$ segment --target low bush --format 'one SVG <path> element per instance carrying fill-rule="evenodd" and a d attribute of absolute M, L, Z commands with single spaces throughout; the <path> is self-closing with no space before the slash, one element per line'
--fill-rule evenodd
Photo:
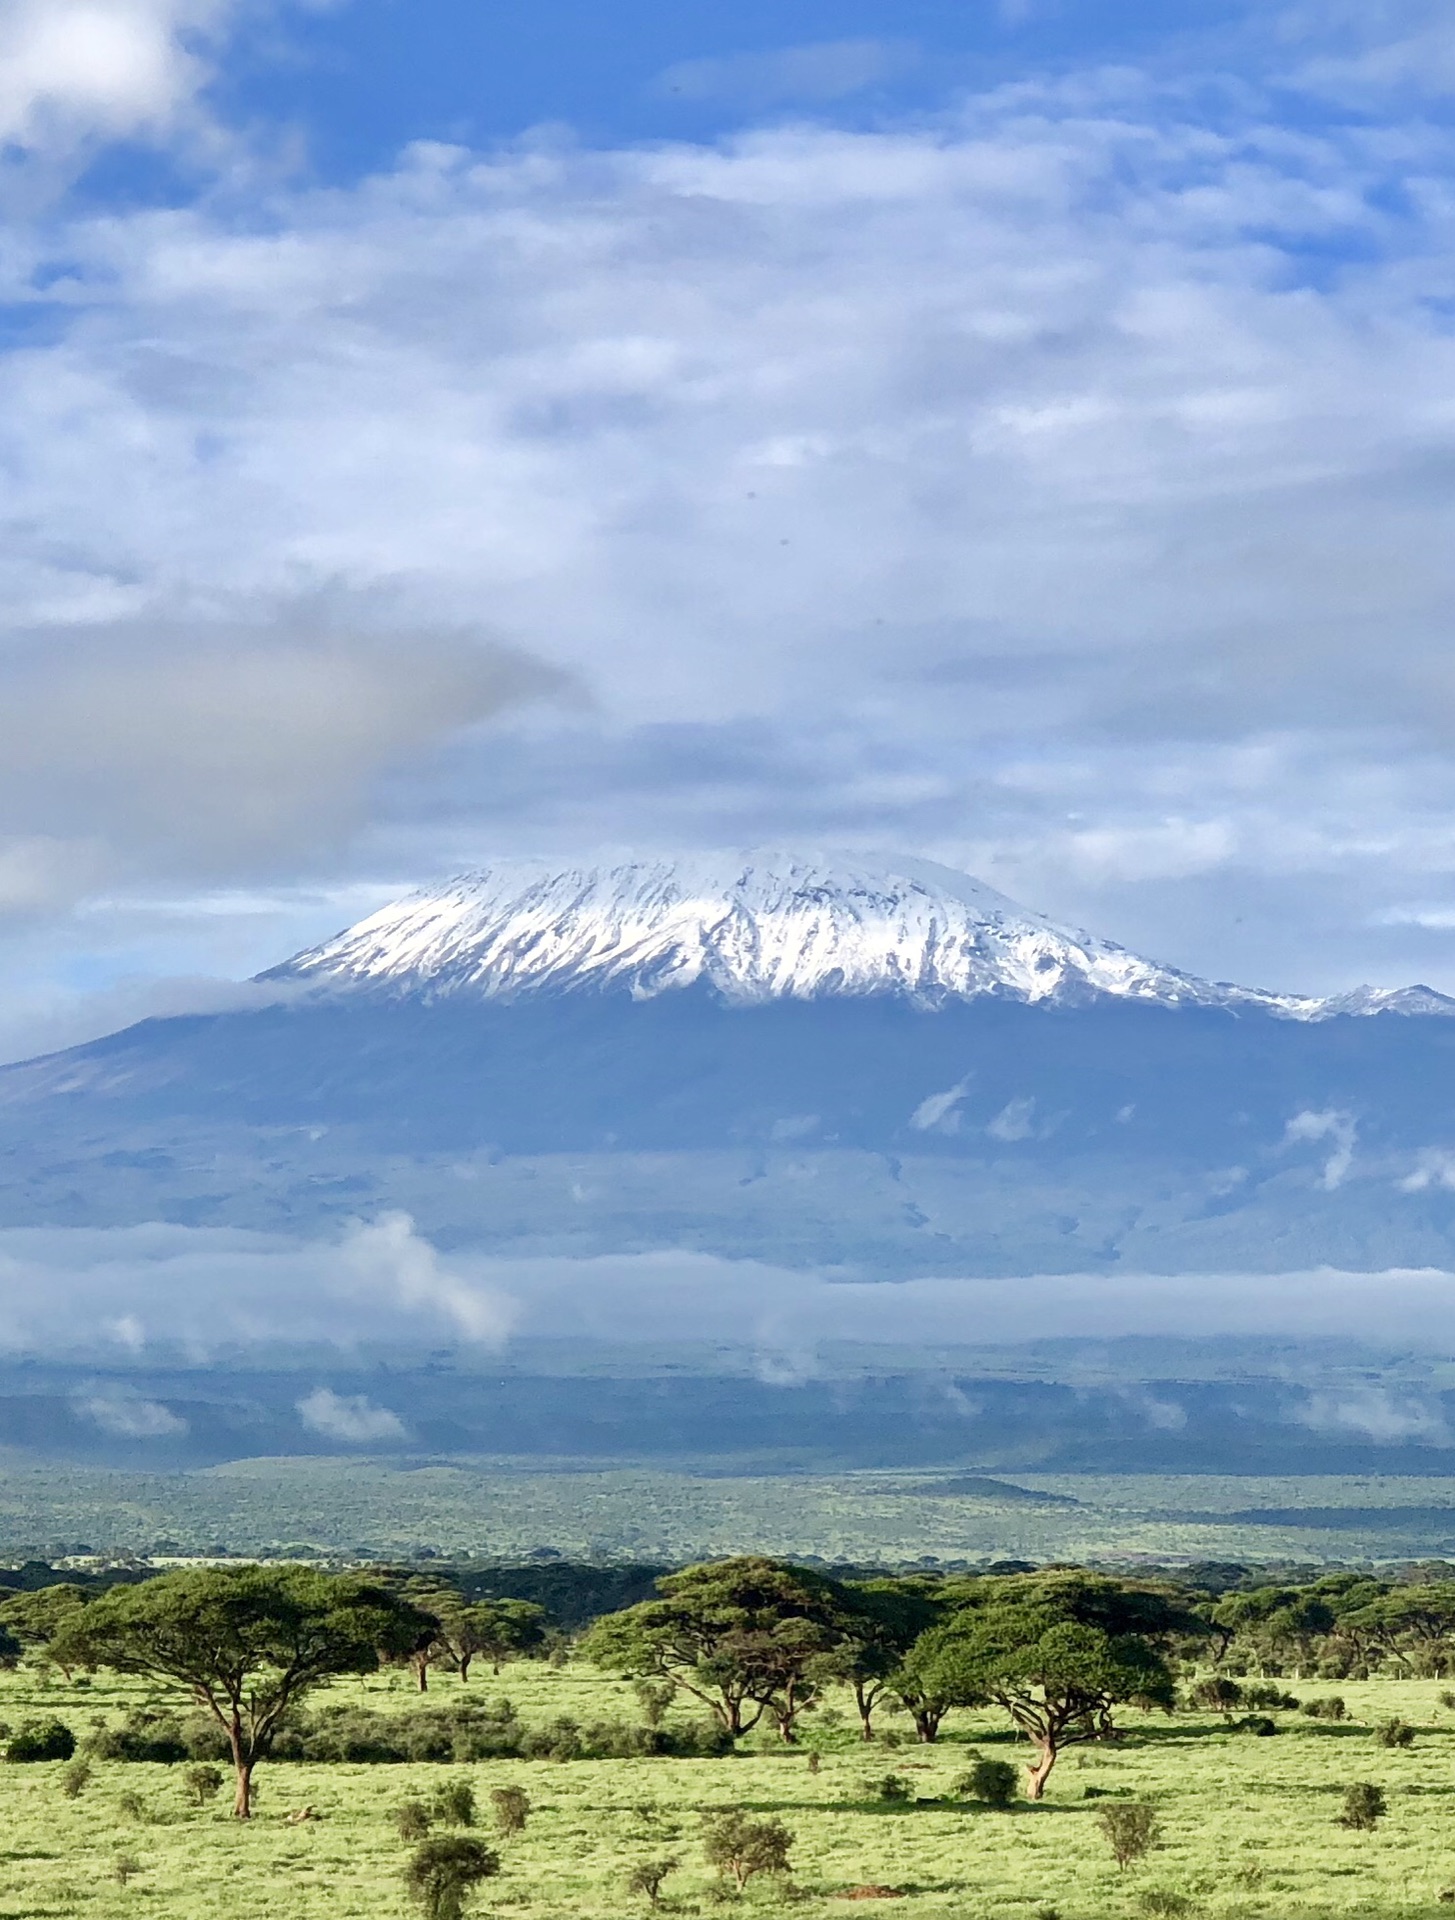
<path fill-rule="evenodd" d="M 1144 1890 L 1138 1895 L 1136 1904 L 1142 1913 L 1152 1916 L 1166 1917 L 1166 1920 L 1175 1920 L 1193 1912 L 1193 1903 L 1189 1896 L 1175 1890 L 1162 1888 L 1150 1888 Z"/>
<path fill-rule="evenodd" d="M 217 1766 L 206 1763 L 198 1763 L 187 1767 L 183 1775 L 183 1785 L 189 1799 L 198 1807 L 204 1806 L 216 1798 L 224 1783 L 224 1775 Z"/>
<path fill-rule="evenodd" d="M 499 1856 L 483 1842 L 469 1835 L 448 1835 L 425 1840 L 415 1851 L 405 1871 L 406 1887 L 413 1898 L 422 1906 L 427 1920 L 460 1920 L 476 1885 L 499 1872 Z"/>
<path fill-rule="evenodd" d="M 1380 1723 L 1375 1730 L 1376 1741 L 1383 1747 L 1394 1749 L 1403 1749 L 1411 1746 L 1415 1738 L 1415 1728 L 1400 1718 L 1396 1717 Z"/>
<path fill-rule="evenodd" d="M 640 1862 L 629 1870 L 626 1882 L 628 1892 L 644 1895 L 653 1907 L 658 1905 L 663 1884 L 669 1875 L 678 1868 L 679 1862 L 673 1857 Z"/>
<path fill-rule="evenodd" d="M 33 1719 L 22 1722 L 9 1740 L 5 1756 L 8 1761 L 29 1763 L 71 1759 L 76 1750 L 76 1738 L 69 1726 L 57 1719 L 44 1720 Z"/>
<path fill-rule="evenodd" d="M 913 1791 L 909 1782 L 897 1774 L 889 1773 L 875 1782 L 872 1789 L 875 1797 L 882 1802 L 890 1804 L 906 1804 L 913 1798 Z"/>
<path fill-rule="evenodd" d="M 1234 1731 L 1250 1734 L 1256 1737 L 1270 1737 L 1278 1734 L 1279 1728 L 1276 1722 L 1266 1715 L 1250 1714 L 1235 1722 L 1233 1726 Z"/>
<path fill-rule="evenodd" d="M 441 1784 L 432 1796 L 430 1810 L 435 1822 L 441 1825 L 464 1827 L 474 1826 L 475 1817 L 475 1796 L 473 1787 L 467 1779 L 455 1778 Z"/>
<path fill-rule="evenodd" d="M 421 1800 L 411 1798 L 399 1803 L 393 1810 L 393 1822 L 401 1840 L 408 1842 L 417 1842 L 427 1837 L 432 1825 L 432 1817 L 428 1808 Z"/>
<path fill-rule="evenodd" d="M 98 1728 L 85 1742 L 85 1753 L 96 1759 L 135 1762 L 175 1763 L 193 1757 L 186 1727 L 180 1715 L 149 1709 L 133 1709 L 118 1726 Z"/>
<path fill-rule="evenodd" d="M 1291 1711 L 1299 1709 L 1301 1702 L 1298 1697 L 1286 1692 L 1277 1685 L 1265 1685 L 1244 1686 L 1242 1690 L 1242 1704 L 1250 1710 L 1269 1711 Z"/>
<path fill-rule="evenodd" d="M 1187 1697 L 1189 1705 L 1194 1709 L 1230 1712 L 1243 1703 L 1245 1690 L 1235 1680 L 1219 1675 L 1198 1681 L 1189 1691 Z"/>
<path fill-rule="evenodd" d="M 498 1831 L 503 1835 L 519 1833 L 525 1829 L 531 1805 L 527 1791 L 516 1785 L 493 1789 L 490 1796 Z"/>
<path fill-rule="evenodd" d="M 991 1808 L 1002 1809 L 1009 1807 L 1017 1797 L 1018 1773 L 1014 1764 L 1005 1760 L 984 1758 L 976 1754 L 968 1771 L 957 1780 L 953 1789 L 957 1796 L 973 1799 Z"/>
<path fill-rule="evenodd" d="M 1337 1823 L 1351 1830 L 1372 1831 L 1388 1809 L 1383 1790 L 1375 1783 L 1360 1782 L 1350 1784 L 1345 1791 L 1342 1811 Z"/>
<path fill-rule="evenodd" d="M 1098 1824 L 1110 1845 L 1118 1867 L 1124 1869 L 1134 1861 L 1144 1856 L 1157 1842 L 1159 1830 L 1154 1807 L 1145 1804 L 1127 1803 L 1104 1808 L 1098 1816 Z"/>
<path fill-rule="evenodd" d="M 730 1876 L 741 1893 L 750 1878 L 762 1873 L 786 1874 L 791 1870 L 789 1856 L 795 1836 L 778 1820 L 755 1820 L 739 1808 L 703 1817 L 704 1850 L 707 1861 L 726 1878 Z"/>
<path fill-rule="evenodd" d="M 1346 1703 L 1341 1696 L 1334 1695 L 1305 1700 L 1300 1711 L 1309 1718 L 1333 1721 L 1342 1721 L 1348 1717 Z"/>
<path fill-rule="evenodd" d="M 61 1776 L 61 1790 L 65 1797 L 73 1800 L 78 1798 L 89 1783 L 92 1776 L 92 1770 L 88 1762 L 82 1757 L 71 1761 L 65 1768 Z"/>

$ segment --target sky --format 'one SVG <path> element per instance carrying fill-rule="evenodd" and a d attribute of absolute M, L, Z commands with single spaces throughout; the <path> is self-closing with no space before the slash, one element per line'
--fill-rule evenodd
<path fill-rule="evenodd" d="M 744 0 L 730 9 L 697 0 L 0 0 L 0 1057 L 25 1057 L 154 1012 L 194 1007 L 411 886 L 506 855 L 773 844 L 912 851 L 965 868 L 1027 904 L 1208 976 L 1304 992 L 1455 978 L 1455 14 L 1433 0 L 1180 0 Z"/>

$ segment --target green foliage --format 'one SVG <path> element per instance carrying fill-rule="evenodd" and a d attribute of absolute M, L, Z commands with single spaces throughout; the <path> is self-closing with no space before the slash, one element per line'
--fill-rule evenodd
<path fill-rule="evenodd" d="M 1194 1912 L 1194 1902 L 1186 1895 L 1173 1889 L 1149 1888 L 1140 1891 L 1136 1898 L 1136 1906 L 1142 1913 L 1152 1916 L 1163 1917 L 1167 1920 L 1177 1920 Z"/>
<path fill-rule="evenodd" d="M 956 1781 L 954 1790 L 958 1795 L 975 1800 L 994 1809 L 1007 1809 L 1016 1799 L 1018 1783 L 1017 1769 L 1009 1761 L 983 1757 L 977 1754 L 970 1768 Z"/>
<path fill-rule="evenodd" d="M 1138 1803 L 1120 1803 L 1104 1807 L 1097 1816 L 1097 1823 L 1109 1844 L 1118 1868 L 1123 1869 L 1144 1856 L 1159 1840 L 1159 1828 L 1155 1809 L 1150 1805 Z"/>
<path fill-rule="evenodd" d="M 250 1813 L 252 1768 L 270 1753 L 290 1711 L 310 1690 L 336 1675 L 367 1672 L 418 1644 L 428 1618 L 383 1587 L 354 1578 L 329 1576 L 299 1565 L 197 1569 L 168 1574 L 134 1587 L 114 1588 L 76 1611 L 57 1631 L 49 1649 L 57 1663 L 110 1669 L 176 1683 L 207 1709 L 228 1737 L 237 1778 L 236 1813 L 243 1819 Z"/>
<path fill-rule="evenodd" d="M 678 1869 L 680 1862 L 673 1856 L 639 1862 L 631 1868 L 626 1877 L 627 1890 L 632 1893 L 645 1895 L 652 1907 L 659 1905 L 662 1886 L 670 1874 Z"/>
<path fill-rule="evenodd" d="M 900 1775 L 889 1773 L 880 1778 L 874 1785 L 873 1790 L 874 1796 L 881 1801 L 890 1804 L 904 1804 L 910 1802 L 914 1796 L 910 1783 Z"/>
<path fill-rule="evenodd" d="M 1221 1674 L 1200 1680 L 1189 1690 L 1188 1701 L 1193 1708 L 1230 1713 L 1244 1702 L 1243 1688 L 1235 1681 Z"/>
<path fill-rule="evenodd" d="M 119 1726 L 98 1729 L 85 1741 L 85 1751 L 95 1759 L 171 1764 L 191 1757 L 192 1747 L 187 1728 L 178 1714 L 148 1707 L 132 1709 Z"/>
<path fill-rule="evenodd" d="M 1371 1782 L 1355 1782 L 1345 1789 L 1342 1812 L 1337 1824 L 1358 1831 L 1372 1831 L 1387 1811 L 1386 1797 L 1381 1787 Z"/>
<path fill-rule="evenodd" d="M 518 1784 L 492 1789 L 490 1794 L 497 1830 L 503 1835 L 515 1834 L 525 1830 L 531 1804 L 527 1792 Z"/>
<path fill-rule="evenodd" d="M 135 1877 L 143 1871 L 142 1865 L 134 1856 L 122 1854 L 113 1859 L 112 1874 L 117 1883 L 124 1888 Z"/>
<path fill-rule="evenodd" d="M 1375 1738 L 1378 1744 L 1388 1749 L 1402 1749 L 1412 1746 L 1416 1733 L 1415 1728 L 1401 1718 L 1393 1717 L 1382 1722 L 1375 1728 Z"/>
<path fill-rule="evenodd" d="M 5 1758 L 13 1762 L 42 1762 L 71 1759 L 76 1750 L 76 1738 L 70 1727 L 58 1719 L 30 1719 L 23 1722 L 8 1741 Z"/>
<path fill-rule="evenodd" d="M 1300 1699 L 1279 1687 L 1270 1685 L 1253 1685 L 1242 1688 L 1242 1704 L 1250 1710 L 1263 1712 L 1296 1711 L 1302 1706 Z"/>
<path fill-rule="evenodd" d="M 483 1842 L 468 1835 L 448 1835 L 424 1839 L 411 1858 L 405 1871 L 406 1890 L 422 1907 L 427 1920 L 461 1920 L 476 1885 L 499 1872 L 499 1856 Z"/>
<path fill-rule="evenodd" d="M 849 1602 L 843 1586 L 824 1576 L 758 1556 L 695 1565 L 658 1581 L 661 1597 L 597 1621 L 582 1641 L 582 1653 L 599 1667 L 635 1679 L 656 1677 L 698 1699 L 735 1740 L 769 1715 L 785 1739 L 794 1739 L 797 1718 L 832 1672 L 832 1659 L 848 1632 Z"/>
<path fill-rule="evenodd" d="M 1198 1632 L 1201 1623 L 1168 1593 L 1078 1571 L 984 1579 L 971 1585 L 959 1610 L 918 1640 L 903 1664 L 902 1698 L 932 1703 L 940 1710 L 991 1703 L 1004 1710 L 1038 1755 L 1029 1773 L 1031 1798 L 1039 1798 L 1058 1753 L 1069 1744 L 1102 1738 L 1110 1729 L 1113 1706 L 1122 1701 L 1172 1706 L 1176 1693 L 1166 1650 L 1174 1638 Z"/>
<path fill-rule="evenodd" d="M 1301 1709 L 1302 1713 L 1310 1718 L 1337 1722 L 1345 1720 L 1348 1716 L 1346 1703 L 1342 1696 L 1333 1695 L 1313 1698 L 1303 1701 Z"/>
<path fill-rule="evenodd" d="M 443 1782 L 435 1791 L 431 1799 L 430 1808 L 434 1821 L 441 1825 L 469 1827 L 474 1825 L 476 1808 L 474 1789 L 468 1779 L 457 1777 Z"/>
<path fill-rule="evenodd" d="M 789 1855 L 795 1838 L 782 1822 L 771 1819 L 755 1819 L 740 1809 L 732 1809 L 703 1817 L 703 1840 L 705 1859 L 725 1877 L 731 1877 L 740 1892 L 751 1878 L 763 1873 L 788 1874 L 791 1870 Z"/>
<path fill-rule="evenodd" d="M 410 1798 L 398 1803 L 393 1812 L 393 1822 L 400 1839 L 407 1843 L 420 1841 L 428 1835 L 433 1823 L 431 1812 L 424 1802 L 417 1798 Z"/>
<path fill-rule="evenodd" d="M 87 1759 L 79 1758 L 71 1761 L 64 1769 L 61 1776 L 61 1791 L 66 1798 L 72 1800 L 78 1799 L 92 1779 L 92 1769 Z"/>
<path fill-rule="evenodd" d="M 1278 1723 L 1267 1715 L 1249 1714 L 1233 1724 L 1233 1731 L 1249 1734 L 1255 1737 L 1273 1737 L 1279 1733 Z"/>
<path fill-rule="evenodd" d="M 196 1807 L 203 1807 L 215 1799 L 222 1789 L 225 1777 L 217 1766 L 205 1763 L 195 1763 L 186 1768 L 182 1776 L 184 1788 L 189 1799 Z"/>

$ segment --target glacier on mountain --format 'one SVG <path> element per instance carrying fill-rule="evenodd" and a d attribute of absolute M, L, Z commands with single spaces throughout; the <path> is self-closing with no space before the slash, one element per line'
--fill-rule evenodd
<path fill-rule="evenodd" d="M 566 867 L 511 861 L 411 894 L 261 977 L 332 993 L 362 989 L 429 998 L 465 995 L 501 1000 L 571 990 L 625 991 L 638 1001 L 702 983 L 728 1004 L 893 994 L 925 1007 L 992 996 L 1028 1004 L 1081 1004 L 1111 998 L 1178 1007 L 1249 1008 L 1300 1021 L 1384 1011 L 1455 1012 L 1455 1003 L 1427 989 L 1358 989 L 1328 1001 L 1208 982 L 1026 909 L 973 877 L 915 858 L 750 853 Z"/>

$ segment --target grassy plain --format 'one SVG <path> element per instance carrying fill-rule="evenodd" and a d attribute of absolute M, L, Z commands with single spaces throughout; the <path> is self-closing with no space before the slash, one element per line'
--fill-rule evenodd
<path fill-rule="evenodd" d="M 179 1551 L 192 1554 L 300 1552 L 399 1558 L 420 1547 L 510 1560 L 546 1542 L 570 1558 L 609 1557 L 680 1562 L 746 1551 L 859 1563 L 902 1564 L 930 1555 L 952 1559 L 1355 1561 L 1455 1555 L 1455 1479 L 1411 1476 L 1012 1475 L 1023 1487 L 1062 1495 L 1062 1506 L 945 1493 L 956 1471 L 912 1470 L 777 1474 L 617 1466 L 549 1470 L 538 1461 L 451 1459 L 406 1465 L 382 1461 L 267 1458 L 166 1475 L 12 1462 L 0 1476 L 0 1553 L 62 1554 L 81 1544 L 109 1554 Z"/>
<path fill-rule="evenodd" d="M 471 1780 L 488 1826 L 490 1788 L 519 1783 L 533 1803 L 526 1831 L 501 1841 L 503 1873 L 483 1888 L 475 1912 L 541 1920 L 617 1920 L 648 1907 L 623 1884 L 632 1863 L 670 1853 L 682 1861 L 662 1904 L 668 1916 L 779 1909 L 822 1920 L 857 1909 L 844 1895 L 866 1884 L 900 1891 L 888 1909 L 908 1920 L 1032 1920 L 1054 1908 L 1063 1920 L 1130 1920 L 1144 1912 L 1181 1911 L 1221 1920 L 1382 1920 L 1450 1911 L 1438 1894 L 1455 1883 L 1455 1714 L 1439 1706 L 1440 1682 L 1293 1683 L 1300 1696 L 1341 1692 L 1354 1718 L 1336 1725 L 1282 1713 L 1276 1738 L 1230 1732 L 1216 1716 L 1123 1714 L 1124 1740 L 1063 1755 L 1041 1806 L 986 1813 L 947 1798 L 972 1744 L 999 1756 L 1017 1753 L 995 1716 L 954 1714 L 938 1747 L 862 1745 L 843 1700 L 812 1716 L 798 1751 L 765 1739 L 734 1757 L 714 1760 L 494 1761 L 467 1766 L 270 1764 L 262 1770 L 258 1817 L 245 1827 L 227 1817 L 224 1800 L 200 1811 L 187 1805 L 180 1766 L 99 1762 L 79 1798 L 63 1796 L 60 1763 L 0 1765 L 0 1920 L 85 1916 L 90 1920 L 404 1920 L 404 1846 L 390 1817 L 401 1798 L 428 1795 L 448 1776 Z M 792 1885 L 754 1881 L 742 1903 L 726 1895 L 701 1858 L 700 1813 L 732 1805 L 773 1814 L 795 1833 Z M 562 1669 L 531 1663 L 471 1679 L 470 1692 L 507 1693 L 527 1721 L 636 1716 L 630 1689 L 578 1663 Z M 164 1693 L 105 1675 L 78 1686 L 25 1667 L 0 1677 L 0 1718 L 59 1715 L 80 1734 Z M 1096 1821 L 1104 1803 L 1086 1792 L 1156 1803 L 1164 1840 L 1143 1864 L 1119 1873 Z M 1387 1792 L 1390 1814 L 1372 1834 L 1335 1824 L 1345 1784 L 1377 1781 Z M 417 1699 L 402 1675 L 340 1683 L 336 1698 L 398 1713 Z M 1420 1729 L 1410 1750 L 1379 1746 L 1372 1727 L 1397 1714 Z M 892 1770 L 909 1783 L 915 1802 L 895 1807 L 876 1799 L 876 1783 Z M 428 1699 L 440 1703 L 461 1690 L 454 1676 L 436 1676 Z M 285 1815 L 307 1805 L 320 1817 L 288 1826 Z M 138 1870 L 121 1883 L 116 1863 L 129 1858 Z"/>

